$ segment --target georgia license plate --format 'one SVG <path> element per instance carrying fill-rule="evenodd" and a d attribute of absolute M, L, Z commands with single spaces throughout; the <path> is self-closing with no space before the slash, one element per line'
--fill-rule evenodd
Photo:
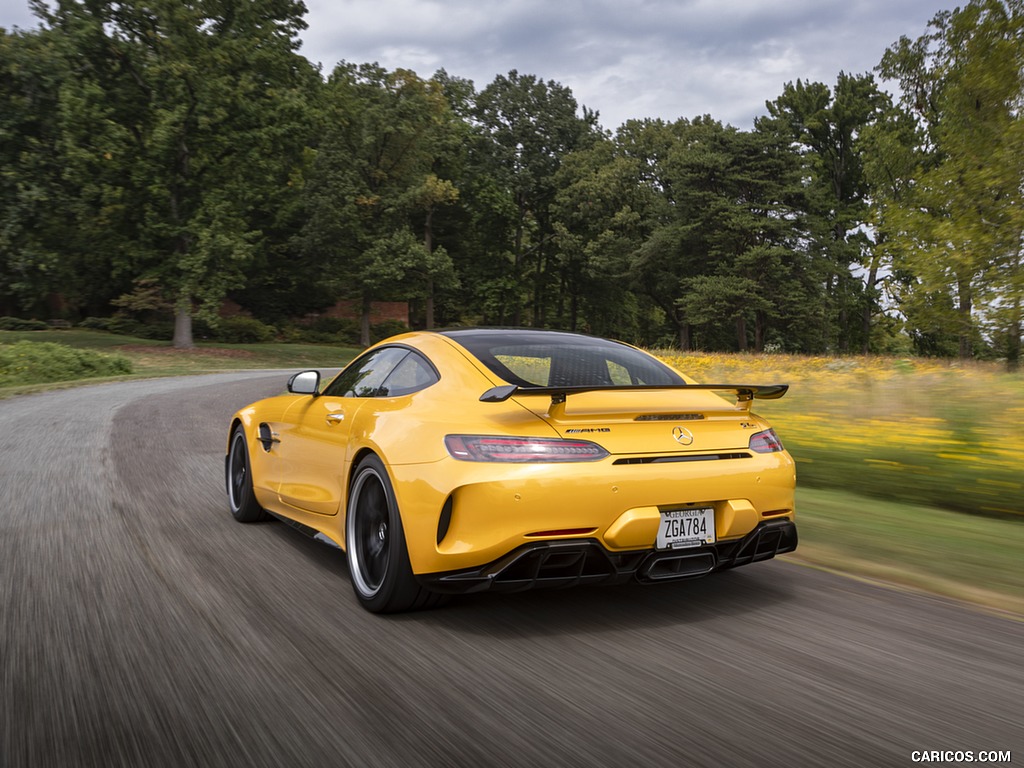
<path fill-rule="evenodd" d="M 656 542 L 657 549 L 673 549 L 693 547 L 714 543 L 716 539 L 715 533 L 714 510 L 710 507 L 665 511 L 661 512 L 661 519 Z"/>

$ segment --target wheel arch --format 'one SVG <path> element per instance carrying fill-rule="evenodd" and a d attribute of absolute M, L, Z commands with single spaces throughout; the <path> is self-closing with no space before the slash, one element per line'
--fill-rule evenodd
<path fill-rule="evenodd" d="M 230 510 L 235 519 L 243 523 L 252 523 L 268 519 L 268 514 L 254 493 L 251 448 L 246 432 L 245 420 L 237 416 L 233 419 L 228 434 L 227 450 L 224 459 L 225 481 Z M 235 456 L 241 454 L 242 466 L 238 468 L 237 479 L 235 479 Z M 240 440 L 240 449 L 235 451 Z"/>
<path fill-rule="evenodd" d="M 240 426 L 245 427 L 242 419 L 236 415 L 232 420 L 231 424 L 227 433 L 226 454 L 230 453 L 231 443 L 236 429 Z"/>
<path fill-rule="evenodd" d="M 347 477 L 346 494 L 346 503 L 351 487 L 351 482 L 360 463 L 369 456 L 374 456 L 387 468 L 387 464 L 381 456 L 379 452 L 368 446 L 363 446 L 353 455 L 350 465 Z"/>
<path fill-rule="evenodd" d="M 342 502 L 339 509 L 340 519 L 338 529 L 342 539 L 342 547 L 347 550 L 348 545 L 347 536 L 347 522 L 352 486 L 356 471 L 363 460 L 369 456 L 373 456 L 380 460 L 389 476 L 393 487 L 393 482 L 386 464 L 377 451 L 368 446 L 362 446 L 356 452 L 351 459 L 345 479 L 345 487 Z"/>

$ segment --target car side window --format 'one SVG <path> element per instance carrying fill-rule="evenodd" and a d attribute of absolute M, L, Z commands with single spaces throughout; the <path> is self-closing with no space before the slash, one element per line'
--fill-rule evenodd
<path fill-rule="evenodd" d="M 337 397 L 374 397 L 379 396 L 381 385 L 402 361 L 406 357 L 411 354 L 409 349 L 398 347 L 384 347 L 359 358 L 342 371 L 324 390 L 323 395 Z"/>
<path fill-rule="evenodd" d="M 411 394 L 427 387 L 439 380 L 439 376 L 429 362 L 417 352 L 411 352 L 398 363 L 382 384 L 379 390 L 378 397 L 396 397 Z"/>

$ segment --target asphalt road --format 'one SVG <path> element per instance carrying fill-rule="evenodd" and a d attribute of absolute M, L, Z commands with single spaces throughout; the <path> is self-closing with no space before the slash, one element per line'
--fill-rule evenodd
<path fill-rule="evenodd" d="M 1024 762 L 1024 624 L 926 596 L 900 592 L 805 568 L 781 559 L 696 581 L 653 587 L 599 588 L 458 599 L 438 611 L 388 618 L 374 617 L 357 607 L 342 554 L 277 522 L 247 526 L 233 522 L 225 506 L 222 476 L 226 423 L 237 406 L 283 389 L 284 374 L 248 373 L 101 385 L 0 401 L 0 766 L 908 766 L 914 750 L 1012 750 L 1015 762 Z"/>

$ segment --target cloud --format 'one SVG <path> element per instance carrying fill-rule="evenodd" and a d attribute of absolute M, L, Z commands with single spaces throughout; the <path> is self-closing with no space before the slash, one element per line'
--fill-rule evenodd
<path fill-rule="evenodd" d="M 338 61 L 376 61 L 388 68 L 407 67 L 426 77 L 443 66 L 450 74 L 471 79 L 479 89 L 512 69 L 569 86 L 579 102 L 601 112 L 603 125 L 613 129 L 629 118 L 659 117 L 668 120 L 705 114 L 740 127 L 750 128 L 756 115 L 764 114 L 764 102 L 778 97 L 785 83 L 801 79 L 833 84 L 841 70 L 853 74 L 872 70 L 886 48 L 903 35 L 919 37 L 938 8 L 922 0 L 894 3 L 883 0 L 766 2 L 762 0 L 589 0 L 546 1 L 452 0 L 307 0 L 309 28 L 303 52 L 329 69 Z"/>
<path fill-rule="evenodd" d="M 840 71 L 854 74 L 870 71 L 899 36 L 919 37 L 938 10 L 956 7 L 952 0 L 578 0 L 305 0 L 309 9 L 301 52 L 328 72 L 340 61 L 377 62 L 389 69 L 407 68 L 427 77 L 442 67 L 450 74 L 472 80 L 479 90 L 512 69 L 569 86 L 579 102 L 599 111 L 603 125 L 613 129 L 629 118 L 657 117 L 669 120 L 706 114 L 741 128 L 751 128 L 754 117 L 765 112 L 764 101 L 778 98 L 785 83 L 801 79 L 834 84 Z M 0 26 L 35 27 L 26 0 L 0 0 Z"/>

